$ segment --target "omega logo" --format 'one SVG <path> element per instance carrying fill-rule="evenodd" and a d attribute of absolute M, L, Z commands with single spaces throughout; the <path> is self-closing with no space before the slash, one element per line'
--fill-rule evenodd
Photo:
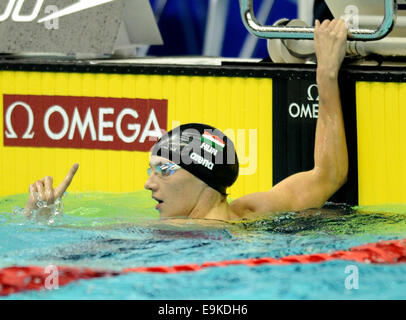
<path fill-rule="evenodd" d="M 166 131 L 167 113 L 167 100 L 112 98 L 45 96 L 24 96 L 4 95 L 3 103 L 5 124 L 4 133 L 4 146 L 20 146 L 105 149 L 116 150 L 132 150 L 147 151 L 162 135 L 162 129 Z M 26 114 L 28 119 L 27 128 L 22 128 L 23 123 L 19 122 L 18 128 L 12 113 L 21 108 Z"/>
<path fill-rule="evenodd" d="M 317 88 L 317 84 L 313 84 L 308 87 L 307 92 L 307 100 L 311 102 L 317 102 L 315 103 L 300 103 L 294 102 L 289 105 L 288 111 L 291 118 L 318 118 L 318 111 L 319 103 L 318 105 L 319 98 Z"/>

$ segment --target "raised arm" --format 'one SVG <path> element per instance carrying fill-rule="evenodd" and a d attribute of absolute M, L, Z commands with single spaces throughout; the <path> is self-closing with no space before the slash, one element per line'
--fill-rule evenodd
<path fill-rule="evenodd" d="M 338 73 L 346 52 L 347 29 L 344 20 L 326 20 L 321 24 L 316 20 L 315 35 L 315 48 L 317 59 L 317 81 L 319 92 L 319 115 L 316 128 L 314 159 L 315 166 L 312 170 L 295 174 L 283 180 L 268 191 L 250 194 L 237 199 L 230 204 L 232 210 L 242 217 L 255 217 L 275 212 L 296 211 L 311 208 L 321 207 L 346 181 L 348 169 L 348 157 L 338 82 Z"/>

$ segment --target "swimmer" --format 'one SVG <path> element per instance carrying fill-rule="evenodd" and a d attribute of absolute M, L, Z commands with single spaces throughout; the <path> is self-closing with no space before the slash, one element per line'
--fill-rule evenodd
<path fill-rule="evenodd" d="M 245 195 L 228 204 L 227 197 L 227 189 L 236 181 L 238 174 L 238 160 L 232 141 L 219 130 L 205 124 L 186 124 L 176 128 L 164 135 L 153 147 L 150 159 L 149 177 L 145 183 L 145 189 L 151 191 L 152 198 L 158 202 L 155 208 L 159 211 L 161 218 L 189 218 L 227 221 L 262 218 L 273 213 L 319 208 L 346 182 L 348 169 L 348 157 L 338 82 L 338 74 L 346 52 L 347 28 L 343 19 L 330 21 L 326 20 L 322 23 L 316 20 L 315 33 L 315 48 L 317 59 L 317 82 L 319 90 L 319 115 L 316 128 L 314 158 L 314 169 L 298 173 L 286 178 L 269 190 Z M 27 211 L 34 209 L 39 197 L 48 203 L 52 203 L 65 192 L 78 169 L 78 164 L 74 164 L 64 180 L 57 188 L 53 190 L 51 177 L 47 177 L 30 185 L 30 196 L 26 206 Z"/>

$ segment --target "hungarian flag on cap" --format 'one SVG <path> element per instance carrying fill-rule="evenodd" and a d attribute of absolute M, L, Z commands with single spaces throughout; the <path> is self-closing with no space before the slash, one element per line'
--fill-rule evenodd
<path fill-rule="evenodd" d="M 204 133 L 202 136 L 201 141 L 212 146 L 219 150 L 221 150 L 224 148 L 225 144 L 223 140 L 216 136 L 209 133 L 210 132 L 204 131 Z"/>

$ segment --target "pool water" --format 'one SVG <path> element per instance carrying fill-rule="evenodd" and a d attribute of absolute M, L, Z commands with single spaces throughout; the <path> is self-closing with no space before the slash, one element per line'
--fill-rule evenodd
<path fill-rule="evenodd" d="M 102 193 L 68 194 L 64 200 L 65 214 L 52 224 L 30 222 L 18 215 L 12 213 L 15 206 L 23 206 L 27 195 L 17 195 L 0 199 L 0 267 L 35 265 L 39 266 L 56 265 L 88 267 L 119 271 L 131 267 L 172 265 L 262 257 L 280 257 L 343 250 L 363 244 L 386 240 L 406 238 L 406 206 L 351 208 L 347 206 L 328 205 L 322 209 L 283 213 L 258 221 L 231 223 L 202 224 L 192 220 L 184 224 L 169 224 L 160 222 L 148 191 L 126 194 L 110 194 Z M 173 274 L 149 273 L 134 273 L 111 277 L 77 281 L 55 290 L 31 291 L 10 295 L 2 299 L 405 299 L 406 285 L 406 264 L 389 265 L 365 264 L 338 260 L 320 263 L 308 264 L 246 266 L 240 265 L 217 268 L 209 268 L 196 272 L 185 272 Z M 358 289 L 345 287 L 349 266 L 358 270 Z"/>

